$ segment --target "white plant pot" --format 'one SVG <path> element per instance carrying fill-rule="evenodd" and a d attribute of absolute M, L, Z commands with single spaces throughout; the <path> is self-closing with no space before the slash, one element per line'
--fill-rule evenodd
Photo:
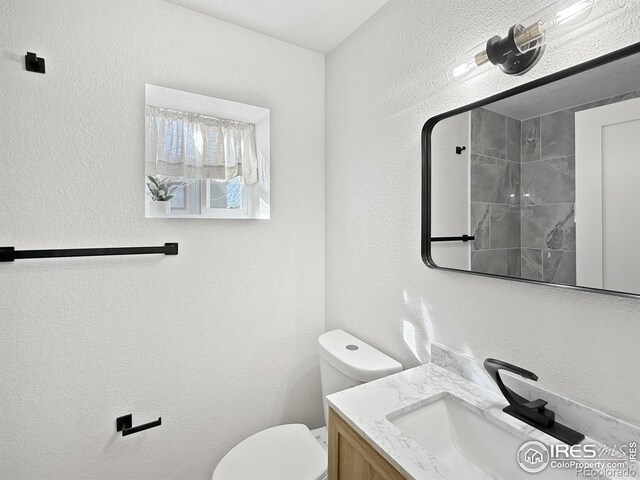
<path fill-rule="evenodd" d="M 170 216 L 171 210 L 171 201 L 151 201 L 149 205 L 149 209 L 151 217 L 166 217 Z"/>

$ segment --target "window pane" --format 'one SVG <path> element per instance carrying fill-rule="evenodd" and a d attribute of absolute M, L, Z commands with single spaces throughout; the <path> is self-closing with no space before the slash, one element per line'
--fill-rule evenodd
<path fill-rule="evenodd" d="M 171 201 L 171 209 L 178 209 L 182 210 L 186 209 L 186 186 L 180 186 L 175 190 L 173 199 Z"/>
<path fill-rule="evenodd" d="M 241 184 L 240 177 L 236 177 L 227 184 L 227 208 L 236 209 L 241 208 Z"/>
<path fill-rule="evenodd" d="M 209 208 L 240 209 L 242 205 L 242 185 L 239 176 L 227 182 L 222 182 L 210 181 L 210 189 Z"/>
<path fill-rule="evenodd" d="M 210 204 L 210 208 L 227 208 L 227 184 L 222 182 L 210 181 L 210 196 L 209 200 Z"/>
<path fill-rule="evenodd" d="M 174 196 L 171 202 L 171 212 L 174 214 L 200 214 L 201 210 L 201 202 L 200 198 L 201 185 L 200 180 L 191 179 L 185 183 L 185 178 L 176 178 L 176 183 L 183 183 L 173 192 Z"/>

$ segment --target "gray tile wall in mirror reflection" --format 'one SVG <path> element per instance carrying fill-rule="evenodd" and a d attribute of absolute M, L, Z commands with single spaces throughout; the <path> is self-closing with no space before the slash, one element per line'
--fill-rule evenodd
<path fill-rule="evenodd" d="M 471 112 L 470 178 L 471 216 L 471 234 L 476 236 L 471 249 L 471 271 L 481 272 L 572 285 L 576 284 L 575 181 L 575 112 L 640 96 L 640 90 L 521 121 L 481 108 Z"/>
<path fill-rule="evenodd" d="M 520 162 L 521 150 L 521 122 L 486 109 L 477 109 L 471 112 L 470 181 L 471 210 L 470 214 L 472 235 L 475 235 L 471 253 L 471 270 L 480 272 L 520 277 L 520 270 L 521 244 L 521 213 L 520 198 L 521 166 Z"/>

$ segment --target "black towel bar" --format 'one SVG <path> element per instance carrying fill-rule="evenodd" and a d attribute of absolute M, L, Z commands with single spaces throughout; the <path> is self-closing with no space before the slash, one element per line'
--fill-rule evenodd
<path fill-rule="evenodd" d="M 461 236 L 441 237 L 433 237 L 431 238 L 431 242 L 451 242 L 460 241 L 464 242 L 471 241 L 475 240 L 475 236 L 470 236 L 465 234 Z"/>
<path fill-rule="evenodd" d="M 165 243 L 165 246 L 139 247 L 128 247 L 94 248 L 62 249 L 36 250 L 15 250 L 15 247 L 0 247 L 0 262 L 11 262 L 17 259 L 44 258 L 65 257 L 99 256 L 122 255 L 155 254 L 178 255 L 178 243 Z"/>

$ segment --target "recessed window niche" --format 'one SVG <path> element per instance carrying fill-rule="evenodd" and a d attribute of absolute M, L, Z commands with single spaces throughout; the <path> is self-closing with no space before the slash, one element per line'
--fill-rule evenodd
<path fill-rule="evenodd" d="M 270 215 L 270 114 L 268 109 L 188 92 L 147 84 L 145 90 L 145 214 L 146 218 L 216 218 L 239 219 L 269 219 Z"/>

